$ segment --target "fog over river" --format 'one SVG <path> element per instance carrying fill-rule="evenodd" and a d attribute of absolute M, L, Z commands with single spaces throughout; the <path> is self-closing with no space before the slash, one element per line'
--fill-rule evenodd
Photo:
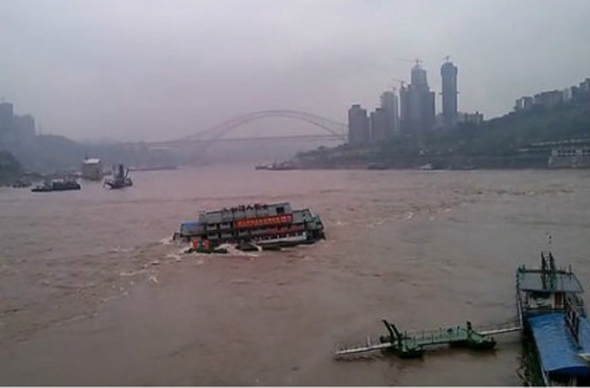
<path fill-rule="evenodd" d="M 132 173 L 134 187 L 110 192 L 99 183 L 82 182 L 82 191 L 33 193 L 26 189 L 0 188 L 0 385 L 519 385 L 521 347 L 518 334 L 499 336 L 496 351 L 480 353 L 442 348 L 425 354 L 424 360 L 405 360 L 377 355 L 346 361 L 334 360 L 333 351 L 336 345 L 363 342 L 367 335 L 386 334 L 380 320 L 386 318 L 404 330 L 430 329 L 472 321 L 475 327 L 507 321 L 515 316 L 515 271 L 518 265 L 537 266 L 541 249 L 547 249 L 547 233 L 552 235 L 552 249 L 559 265 L 572 265 L 583 285 L 590 288 L 590 171 L 257 171 L 251 166 L 220 165 L 202 168 Z M 316 244 L 269 252 L 221 255 L 183 254 L 184 246 L 169 241 L 180 222 L 195 219 L 199 210 L 287 200 L 294 208 L 309 207 L 323 218 L 327 239 Z"/>

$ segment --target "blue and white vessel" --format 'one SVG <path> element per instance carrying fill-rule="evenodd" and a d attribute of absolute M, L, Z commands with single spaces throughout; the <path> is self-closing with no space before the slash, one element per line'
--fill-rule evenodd
<path fill-rule="evenodd" d="M 517 269 L 516 278 L 518 316 L 523 329 L 525 369 L 527 384 L 533 385 L 590 386 L 590 321 L 588 320 L 582 297 L 584 290 L 576 275 L 569 269 L 557 269 L 552 252 L 541 252 L 541 268 L 529 269 L 522 266 Z"/>

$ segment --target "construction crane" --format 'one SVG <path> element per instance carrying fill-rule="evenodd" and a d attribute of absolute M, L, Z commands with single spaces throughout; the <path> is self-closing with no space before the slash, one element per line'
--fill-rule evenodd
<path fill-rule="evenodd" d="M 395 60 L 405 62 L 412 62 L 417 64 L 418 65 L 422 64 L 423 62 L 424 61 L 418 58 L 413 59 L 401 58 L 395 58 Z"/>
<path fill-rule="evenodd" d="M 400 89 L 404 88 L 404 83 L 405 85 L 406 81 L 398 78 L 393 77 L 392 79 L 397 82 L 399 82 L 400 86 Z M 395 89 L 395 85 L 393 88 Z"/>

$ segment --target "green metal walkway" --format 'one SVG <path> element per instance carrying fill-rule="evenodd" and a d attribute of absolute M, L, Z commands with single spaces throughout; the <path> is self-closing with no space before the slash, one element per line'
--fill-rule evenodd
<path fill-rule="evenodd" d="M 418 332 L 414 333 L 400 332 L 395 325 L 385 320 L 383 320 L 389 335 L 379 337 L 379 342 L 374 342 L 369 337 L 364 345 L 341 348 L 335 352 L 335 356 L 342 356 L 378 350 L 388 351 L 402 358 L 406 358 L 421 357 L 427 347 L 446 345 L 458 347 L 462 347 L 475 350 L 485 350 L 494 348 L 496 341 L 489 335 L 520 331 L 520 327 L 515 326 L 509 327 L 502 327 L 483 332 L 476 332 L 472 327 L 470 321 L 463 326 L 458 326 Z"/>

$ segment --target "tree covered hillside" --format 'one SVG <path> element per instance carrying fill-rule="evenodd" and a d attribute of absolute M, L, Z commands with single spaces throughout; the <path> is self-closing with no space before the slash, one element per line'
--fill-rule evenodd
<path fill-rule="evenodd" d="M 19 162 L 14 157 L 12 154 L 6 151 L 0 151 L 0 186 L 12 184 L 15 181 L 21 176 L 22 172 L 22 168 Z"/>
<path fill-rule="evenodd" d="M 504 116 L 484 122 L 480 125 L 464 124 L 447 133 L 434 132 L 426 135 L 403 135 L 397 136 L 381 146 L 380 153 L 382 157 L 387 158 L 407 157 L 426 154 L 441 156 L 457 155 L 510 156 L 518 154 L 520 150 L 538 142 L 590 137 L 590 101 L 580 101 L 575 103 L 565 104 L 551 108 L 535 107 L 527 111 L 519 112 L 512 112 Z"/>

